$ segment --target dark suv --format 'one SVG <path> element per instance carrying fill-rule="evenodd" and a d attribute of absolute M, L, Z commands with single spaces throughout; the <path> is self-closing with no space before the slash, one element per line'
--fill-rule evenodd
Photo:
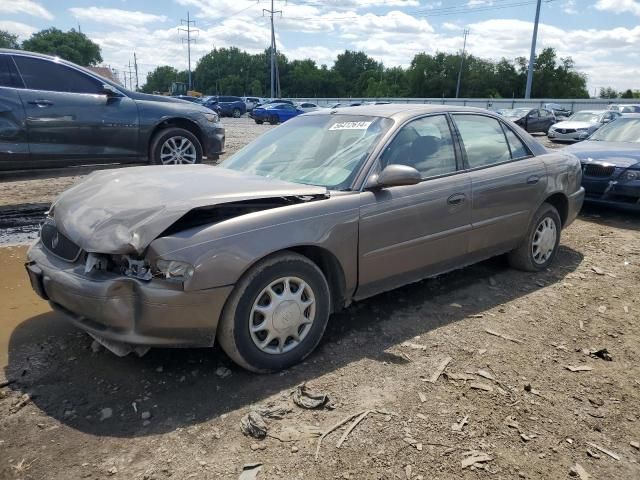
<path fill-rule="evenodd" d="M 236 118 L 241 117 L 247 110 L 245 102 L 240 97 L 230 96 L 213 96 L 207 98 L 203 103 L 203 105 L 217 112 L 221 116 L 230 116 Z"/>
<path fill-rule="evenodd" d="M 0 49 L 0 170 L 66 166 L 93 163 L 119 163 L 147 161 L 154 164 L 200 163 L 203 157 L 215 158 L 224 151 L 225 133 L 217 114 L 203 106 L 168 97 L 144 94 L 127 90 L 118 84 L 74 64 L 54 57 L 22 51 Z"/>

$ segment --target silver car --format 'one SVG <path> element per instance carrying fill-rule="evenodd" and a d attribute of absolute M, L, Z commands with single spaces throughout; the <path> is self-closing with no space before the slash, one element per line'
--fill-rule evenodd
<path fill-rule="evenodd" d="M 603 125 L 608 123 L 620 117 L 622 115 L 616 111 L 596 110 L 586 110 L 575 113 L 565 121 L 558 122 L 550 127 L 547 136 L 552 141 L 566 141 L 575 142 L 584 140 L 590 136 Z"/>
<path fill-rule="evenodd" d="M 180 346 L 213 346 L 216 341 L 237 364 L 256 372 L 277 371 L 301 361 L 312 352 L 321 339 L 330 315 L 354 301 L 507 252 L 512 266 L 533 272 L 549 268 L 557 252 L 561 230 L 574 220 L 583 203 L 580 162 L 571 154 L 549 151 L 514 124 L 489 111 L 454 106 L 382 105 L 321 110 L 300 116 L 268 132 L 219 166 L 139 167 L 92 173 L 54 201 L 39 240 L 29 249 L 27 268 L 33 288 L 79 327 L 109 345 Z"/>

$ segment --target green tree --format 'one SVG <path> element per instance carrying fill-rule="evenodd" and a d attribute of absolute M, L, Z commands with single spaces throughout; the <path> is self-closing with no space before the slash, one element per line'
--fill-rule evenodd
<path fill-rule="evenodd" d="M 611 87 L 600 87 L 599 97 L 603 99 L 613 99 L 618 98 L 619 95 L 617 91 Z"/>
<path fill-rule="evenodd" d="M 142 86 L 141 90 L 146 93 L 161 92 L 167 92 L 173 82 L 186 82 L 188 78 L 188 73 L 185 71 L 180 72 L 172 66 L 159 66 L 149 73 L 146 79 L 146 83 Z"/>
<path fill-rule="evenodd" d="M 0 48 L 19 49 L 19 44 L 17 39 L 17 35 L 12 34 L 8 31 L 0 30 Z"/>
<path fill-rule="evenodd" d="M 99 46 L 88 38 L 85 34 L 76 31 L 75 29 L 65 32 L 55 28 L 50 28 L 33 34 L 29 39 L 23 42 L 22 47 L 25 50 L 57 56 L 82 66 L 91 66 L 102 62 L 101 51 Z"/>

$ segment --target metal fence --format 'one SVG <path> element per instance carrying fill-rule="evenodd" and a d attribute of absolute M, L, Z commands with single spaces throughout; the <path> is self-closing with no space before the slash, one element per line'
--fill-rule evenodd
<path fill-rule="evenodd" d="M 297 102 L 308 102 L 315 103 L 321 106 L 328 106 L 338 103 L 347 105 L 356 102 L 389 102 L 399 104 L 426 104 L 468 106 L 494 110 L 524 107 L 533 108 L 541 107 L 545 104 L 550 103 L 557 104 L 572 111 L 589 110 L 604 110 L 611 104 L 640 104 L 640 99 L 600 99 L 596 98 L 588 99 L 555 99 L 551 98 L 545 99 L 503 99 L 481 98 L 460 99 L 450 98 L 290 98 Z"/>

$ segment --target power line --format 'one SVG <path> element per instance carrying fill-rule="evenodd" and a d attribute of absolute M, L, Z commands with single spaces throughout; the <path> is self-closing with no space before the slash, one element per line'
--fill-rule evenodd
<path fill-rule="evenodd" d="M 182 43 L 187 43 L 188 55 L 188 90 L 192 90 L 192 83 L 191 60 L 191 43 L 196 41 L 195 39 L 191 39 L 191 34 L 192 30 L 196 31 L 198 29 L 192 28 L 192 24 L 195 28 L 195 20 L 190 20 L 190 15 L 187 11 L 187 20 L 181 19 L 181 25 L 185 25 L 187 28 L 178 28 L 178 30 L 187 33 L 187 38 L 182 37 Z"/>

